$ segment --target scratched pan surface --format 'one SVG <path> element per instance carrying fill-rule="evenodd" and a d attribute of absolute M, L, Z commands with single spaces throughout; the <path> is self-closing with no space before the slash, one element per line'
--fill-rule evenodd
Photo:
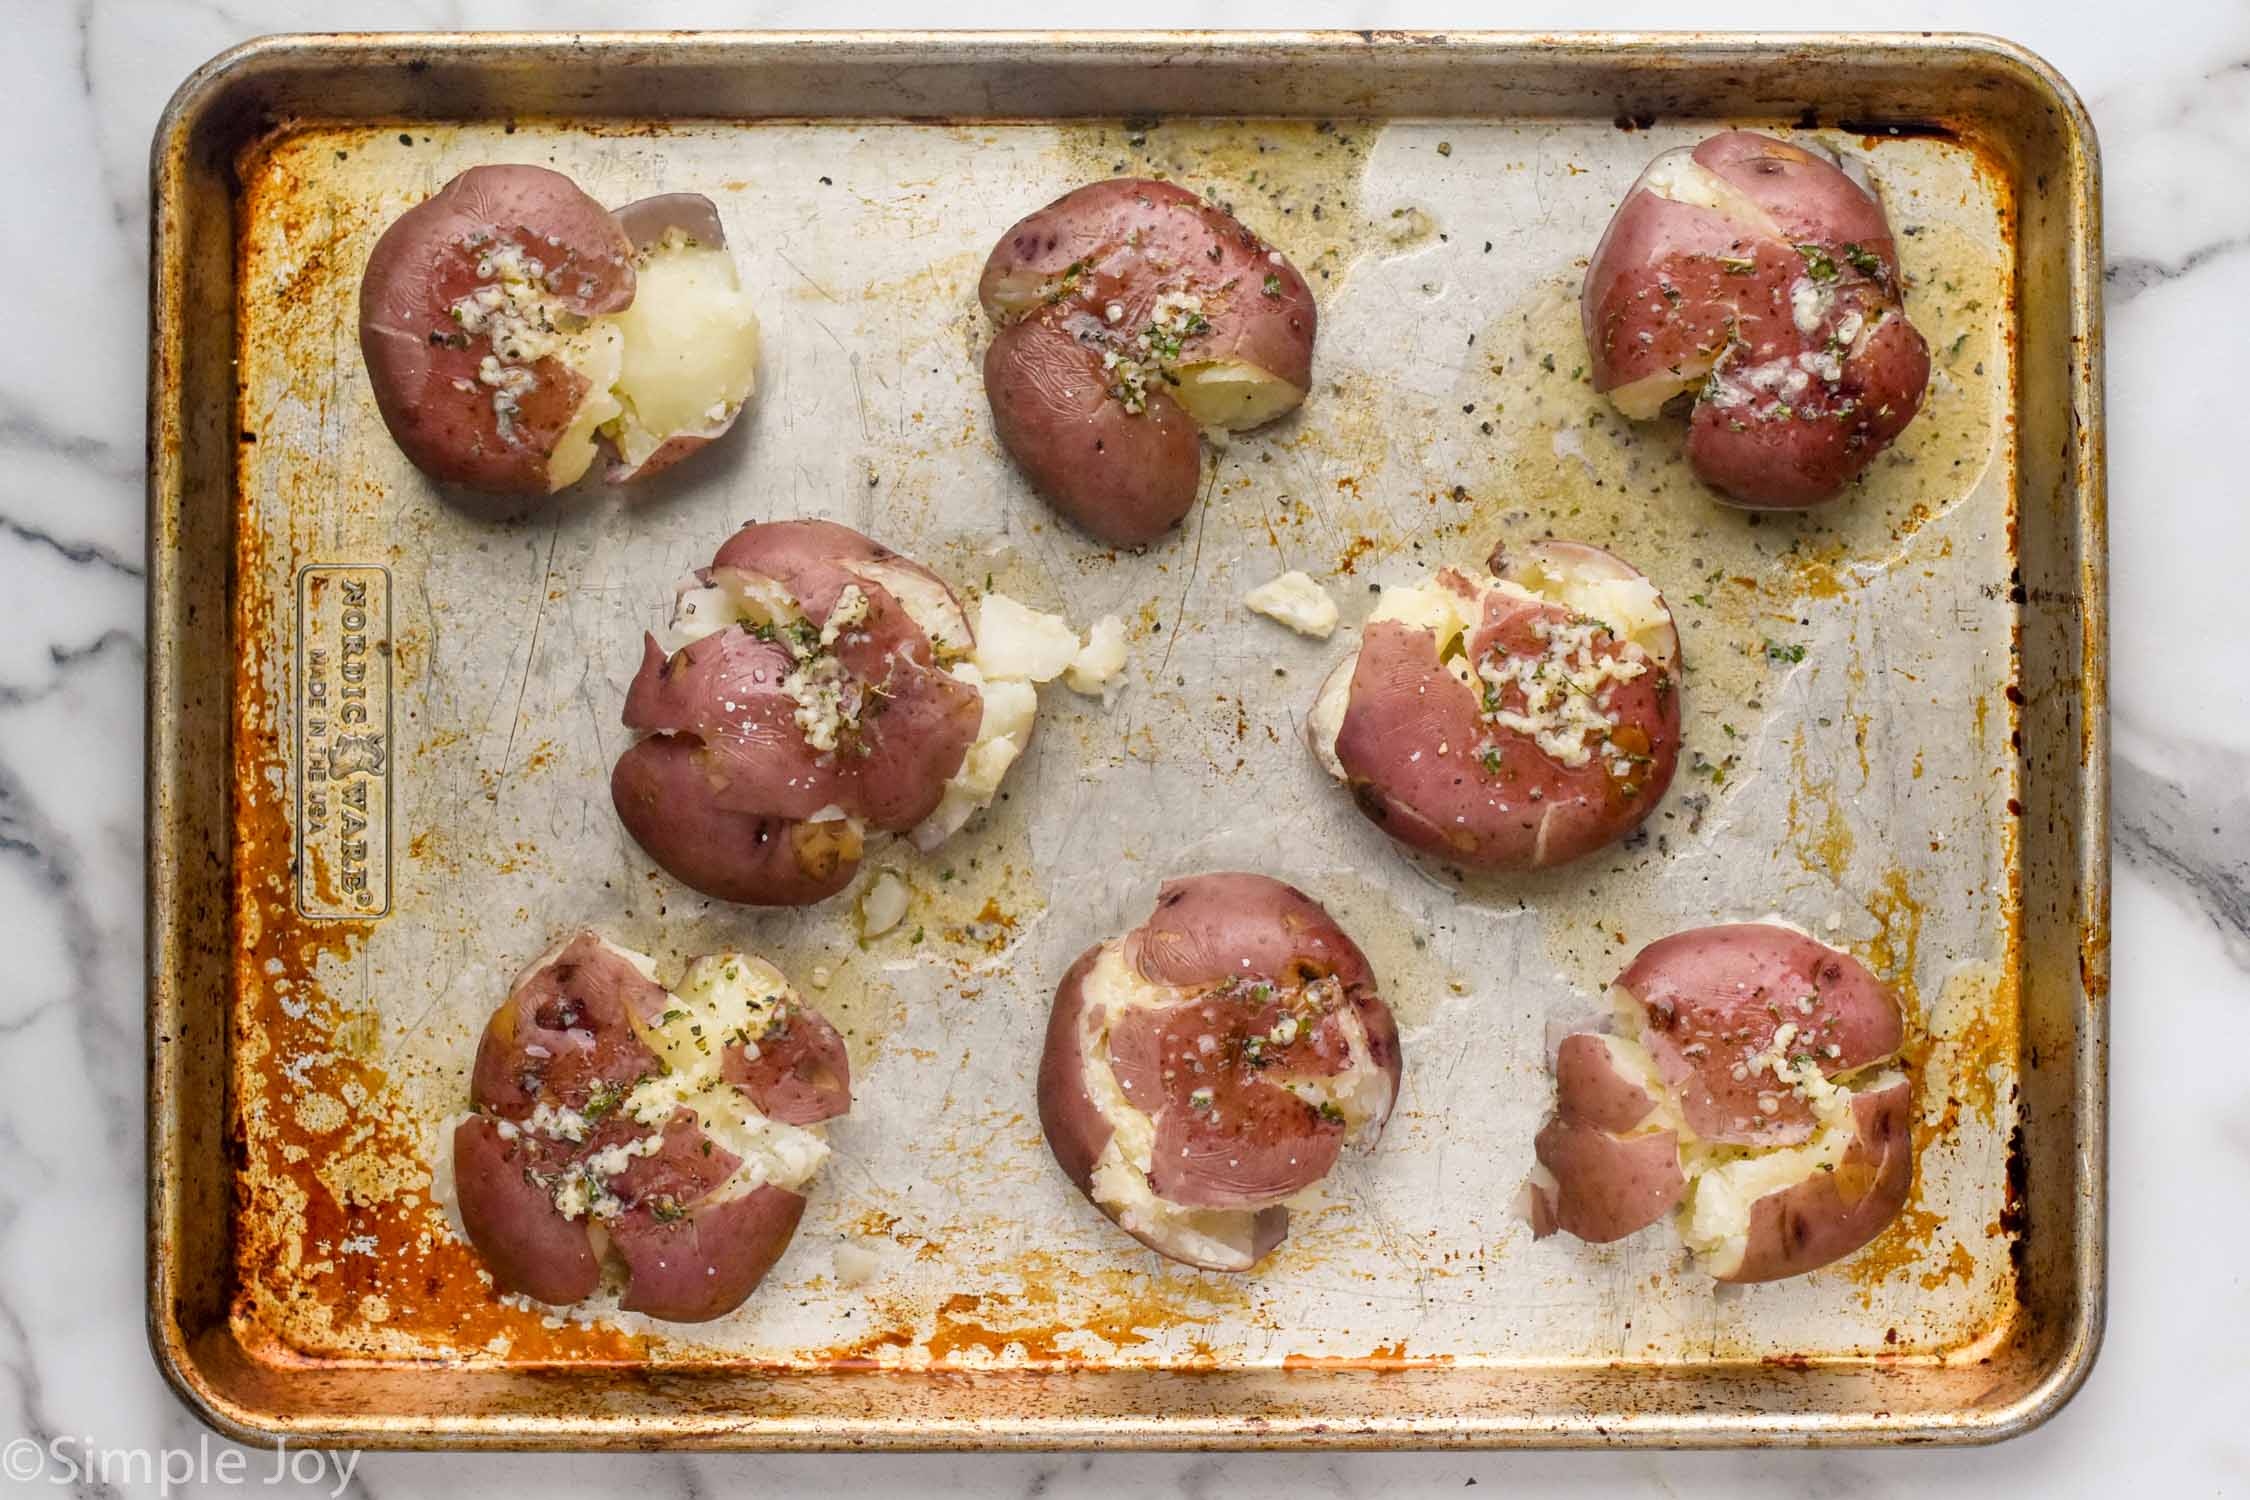
<path fill-rule="evenodd" d="M 2066 88 L 2005 47 L 1940 39 L 1352 37 L 324 38 L 257 44 L 193 80 L 160 131 L 152 427 L 152 1339 L 175 1385 L 230 1431 L 364 1444 L 938 1446 L 1978 1440 L 2032 1425 L 2075 1388 L 2099 1335 L 2106 902 L 2101 713 L 2103 575 L 2093 146 Z M 1133 660 L 1112 706 L 1051 691 L 1006 801 L 935 855 L 881 851 L 915 894 L 905 923 L 861 945 L 849 895 L 801 914 L 710 904 L 659 875 L 619 831 L 604 789 L 641 630 L 664 617 L 673 580 L 746 519 L 842 519 L 977 589 L 1130 622 Z M 444 1141 L 479 1029 L 517 966 L 580 923 L 679 966 L 718 945 L 768 954 L 847 1032 L 856 1101 L 790 1253 L 744 1309 L 691 1329 L 499 1300 L 449 1217 Z M 1859 1257 L 1791 1283 L 1717 1291 L 1660 1227 L 1612 1248 L 1531 1240 L 1513 1205 L 1547 1101 L 1546 1048 L 1641 944 L 1679 927 L 1779 912 L 1862 955 L 1907 1001 L 1921 1173 L 1908 1210 Z M 460 169 L 498 159 L 553 164 L 609 203 L 684 188 L 716 199 L 767 335 L 761 395 L 730 441 L 639 495 L 587 485 L 524 518 L 498 521 L 432 489 L 389 444 L 355 349 L 356 278 L 380 229 Z M 1197 1275 L 1141 1252 L 1078 1199 L 1044 1151 L 1027 1087 L 1054 979 L 1083 947 L 1136 921 L 1166 874 L 1215 866 L 1266 869 L 1319 895 L 1367 947 L 1405 1031 L 1406 1084 L 1381 1149 L 1349 1160 L 1256 1275 Z M 1290 566 L 1322 578 L 1357 620 L 1378 588 L 1549 533 L 1612 546 L 1653 575 L 1685 627 L 1689 755 L 1646 837 L 1558 874 L 1465 882 L 1400 857 L 1319 775 L 1297 735 L 1313 686 L 1339 652 L 1245 614 L 1242 593 Z M 1676 427 L 1624 425 L 1586 385 L 1574 301 L 1585 254 L 1645 159 L 1723 123 L 1756 123 L 1864 156 L 1883 187 L 1937 369 L 1926 411 L 1851 499 L 1810 516 L 1757 519 L 1710 504 L 1678 461 Z M 1323 307 L 1316 390 L 1297 416 L 1217 450 L 1186 527 L 1138 556 L 1106 553 L 1051 519 L 996 449 L 980 390 L 975 271 L 1002 227 L 1072 184 L 1122 171 L 1170 176 L 1230 203 L 1307 271 Z"/>

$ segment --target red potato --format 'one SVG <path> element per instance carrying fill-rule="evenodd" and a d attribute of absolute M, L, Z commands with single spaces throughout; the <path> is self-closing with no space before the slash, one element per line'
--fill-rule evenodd
<path fill-rule="evenodd" d="M 1687 1183 L 1680 1167 L 1677 1131 L 1664 1127 L 1656 1098 L 1628 1072 L 1628 1065 L 1615 1055 L 1613 1039 L 1590 1032 L 1565 1037 L 1556 1059 L 1557 1112 L 1535 1139 L 1540 1172 L 1534 1177 L 1532 1206 L 1535 1236 L 1543 1237 L 1559 1228 L 1590 1242 L 1608 1242 L 1627 1236 L 1658 1220 L 1676 1204 Z"/>
<path fill-rule="evenodd" d="M 1394 839 L 1451 863 L 1483 869 L 1527 870 L 1579 859 L 1625 836 L 1654 809 L 1674 775 L 1680 741 L 1680 653 L 1677 633 L 1663 598 L 1640 573 L 1605 551 L 1578 543 L 1549 541 L 1494 554 L 1484 579 L 1447 567 L 1421 587 L 1387 590 L 1363 631 L 1361 647 L 1330 673 L 1307 720 L 1307 740 L 1323 765 L 1351 790 L 1360 810 Z"/>
<path fill-rule="evenodd" d="M 1827 1079 L 1857 1072 L 1896 1055 L 1903 1042 L 1903 1021 L 1895 1000 L 1856 959 L 1789 928 L 1763 923 L 1707 927 L 1665 937 L 1645 947 L 1614 983 L 1641 1011 L 1643 1043 L 1693 1134 L 1706 1141 L 1753 1146 L 1797 1145 L 1813 1136 L 1817 1122 L 1808 1100 L 1765 1071 L 1734 1076 L 1790 1027 L 1781 1045 L 1809 1052 Z"/>
<path fill-rule="evenodd" d="M 647 961 L 582 930 L 566 939 L 520 975 L 482 1037 L 471 1082 L 472 1111 L 454 1134 L 455 1191 L 464 1227 L 500 1289 L 554 1304 L 581 1302 L 600 1290 L 612 1251 L 621 1309 L 669 1321 L 696 1322 L 722 1316 L 746 1299 L 784 1251 L 804 1208 L 803 1192 L 828 1152 L 813 1126 L 849 1111 L 849 1065 L 840 1036 L 768 964 L 736 954 L 713 955 L 693 964 L 675 993 L 655 984 Z"/>
<path fill-rule="evenodd" d="M 1905 316 L 1893 234 L 1873 189 L 1824 155 L 1751 132 L 1732 131 L 1657 158 L 1630 189 L 1590 260 L 1580 309 L 1596 386 L 1628 417 L 1644 421 L 1693 391 L 1686 455 L 1697 476 L 1739 505 L 1801 509 L 1832 498 L 1900 434 L 1919 409 L 1929 375 L 1928 347 Z"/>
<path fill-rule="evenodd" d="M 1117 546 L 1145 545 L 1178 524 L 1195 500 L 1201 472 L 1200 427 L 1240 433 L 1294 410 L 1309 389 L 1317 313 L 1309 288 L 1290 262 L 1227 212 L 1172 184 L 1144 179 L 1113 179 L 1079 188 L 1019 221 L 999 239 L 980 276 L 979 302 L 1000 329 L 985 358 L 985 382 L 998 439 L 1045 498 L 1088 534 Z"/>
<path fill-rule="evenodd" d="M 612 774 L 613 801 L 628 833 L 666 871 L 708 896 L 755 905 L 800 905 L 833 895 L 853 879 L 868 831 L 907 832 L 933 814 L 980 732 L 984 702 L 978 685 L 944 669 L 939 659 L 974 644 L 965 615 L 942 579 L 848 528 L 822 521 L 789 521 L 748 526 L 727 542 L 684 594 L 677 628 L 694 636 L 670 654 L 650 634 L 625 706 L 624 723 L 644 736 L 622 754 Z"/>
<path fill-rule="evenodd" d="M 561 174 L 526 164 L 470 168 L 392 223 L 371 254 L 361 285 L 360 343 L 381 415 L 409 460 L 436 480 L 499 494 L 540 496 L 569 486 L 586 472 L 603 442 L 618 456 L 609 479 L 631 481 L 665 468 L 731 427 L 754 388 L 759 333 L 712 203 L 697 195 L 672 193 L 609 212 Z"/>
<path fill-rule="evenodd" d="M 1213 1270 L 1246 1270 L 1270 1253 L 1287 1234 L 1289 1200 L 1328 1175 L 1347 1139 L 1374 1144 L 1395 1100 L 1402 1068 L 1397 1029 L 1362 953 L 1317 903 L 1293 888 L 1263 876 L 1226 872 L 1168 881 L 1144 925 L 1081 956 L 1058 988 L 1040 1064 L 1038 1096 L 1042 1127 L 1059 1165 L 1096 1206 L 1144 1245 L 1174 1260 Z"/>
<path fill-rule="evenodd" d="M 1856 960 L 1788 927 L 1762 922 L 1700 929 L 1670 936 L 1644 948 L 1612 986 L 1620 1031 L 1568 1035 L 1557 1050 L 1557 1111 L 1538 1135 L 1527 1209 L 1536 1239 L 1561 1230 L 1595 1243 L 1623 1238 L 1676 1209 L 1679 1231 L 1705 1271 L 1721 1281 L 1754 1282 L 1802 1274 L 1850 1254 L 1871 1240 L 1900 1210 L 1913 1187 L 1912 1083 L 1886 1066 L 1903 1044 L 1903 1022 L 1895 998 Z"/>

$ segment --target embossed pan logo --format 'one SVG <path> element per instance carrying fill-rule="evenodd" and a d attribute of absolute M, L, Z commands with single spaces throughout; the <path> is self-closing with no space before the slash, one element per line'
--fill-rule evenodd
<path fill-rule="evenodd" d="M 389 573 L 380 566 L 315 564 L 302 568 L 297 578 L 296 769 L 296 902 L 304 916 L 320 918 L 373 918 L 388 914 L 391 898 L 391 622 Z"/>

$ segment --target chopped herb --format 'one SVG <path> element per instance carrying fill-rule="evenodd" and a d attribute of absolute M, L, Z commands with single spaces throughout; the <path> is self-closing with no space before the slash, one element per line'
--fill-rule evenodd
<path fill-rule="evenodd" d="M 1323 1121 L 1339 1124 L 1345 1123 L 1345 1115 L 1339 1106 L 1332 1100 L 1323 1100 L 1316 1108 L 1316 1112 Z"/>
<path fill-rule="evenodd" d="M 1879 256 L 1855 243 L 1848 243 L 1843 246 L 1844 257 L 1857 270 L 1868 277 L 1876 277 L 1881 273 L 1882 265 Z"/>
<path fill-rule="evenodd" d="M 1826 282 L 1836 280 L 1838 273 L 1834 260 L 1818 245 L 1800 244 L 1795 247 L 1806 263 L 1806 275 L 1815 282 Z"/>
<path fill-rule="evenodd" d="M 1270 298 L 1279 298 L 1282 294 L 1282 281 L 1277 272 L 1268 272 L 1263 280 L 1262 287 L 1263 295 Z"/>
<path fill-rule="evenodd" d="M 1755 271 L 1755 258 L 1719 257 L 1718 263 L 1724 273 L 1731 275 L 1749 275 Z"/>
<path fill-rule="evenodd" d="M 1544 371 L 1551 373 L 1556 370 L 1556 363 L 1554 354 L 1550 352 L 1543 355 L 1540 362 Z"/>
<path fill-rule="evenodd" d="M 1804 660 L 1807 648 L 1801 643 L 1778 643 L 1769 638 L 1763 641 L 1766 658 L 1772 662 L 1798 663 Z"/>

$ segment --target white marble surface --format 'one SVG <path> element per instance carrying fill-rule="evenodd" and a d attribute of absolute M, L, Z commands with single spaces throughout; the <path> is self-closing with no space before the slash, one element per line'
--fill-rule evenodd
<path fill-rule="evenodd" d="M 2250 1271 L 2250 1091 L 2222 1061 L 2250 1052 L 2250 670 L 2230 636 L 2250 547 L 2250 487 L 2222 450 L 2250 314 L 2232 279 L 2250 268 L 2250 4 L 2223 0 L 2150 7 L 1991 0 L 1848 7 L 1819 0 L 1739 0 L 1708 10 L 1617 0 L 1546 0 L 1516 5 L 1150 1 L 1083 20 L 1149 24 L 1847 27 L 1868 24 L 1996 31 L 2043 52 L 2084 92 L 2100 128 L 2108 177 L 2116 797 L 2112 1276 L 2107 1345 L 2084 1393 L 2044 1430 L 1996 1449 L 1915 1453 L 1442 1456 L 631 1458 L 370 1455 L 351 1471 L 348 1490 L 382 1497 L 495 1490 L 925 1494 L 1431 1494 L 1477 1487 L 1598 1494 L 1860 1495 L 2001 1493 L 2214 1495 L 2250 1493 Z M 23 964 L 0 989 L 0 1445 L 20 1436 L 119 1450 L 196 1449 L 203 1433 L 160 1384 L 143 1342 L 141 980 L 142 380 L 148 135 L 165 98 L 190 68 L 232 42 L 268 31 L 366 26 L 911 25 L 932 17 L 898 0 L 763 4 L 486 0 L 289 4 L 282 0 L 19 0 L 7 9 L 10 48 L 24 67 L 0 95 L 10 207 L 0 234 L 11 333 L 0 354 L 0 648 L 0 937 Z M 55 1487 L 9 1470 L 0 1492 L 154 1495 L 143 1471 Z M 1015 0 L 943 18 L 1028 27 L 1053 19 L 1052 7 Z M 269 1493 L 332 1493 L 338 1477 L 267 1487 L 271 1456 L 245 1454 L 237 1483 Z M 220 1494 L 214 1439 L 201 1482 L 171 1492 Z"/>

